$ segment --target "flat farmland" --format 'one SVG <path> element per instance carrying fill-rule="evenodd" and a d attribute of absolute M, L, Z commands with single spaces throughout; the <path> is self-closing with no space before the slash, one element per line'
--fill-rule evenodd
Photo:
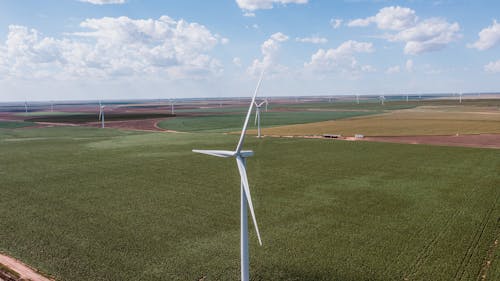
<path fill-rule="evenodd" d="M 224 114 L 211 114 L 171 118 L 160 122 L 158 126 L 165 129 L 188 132 L 229 132 L 241 129 L 244 117 L 244 113 L 226 113 Z M 329 120 L 333 120 L 351 117 L 368 115 L 377 113 L 380 111 L 300 111 L 266 112 L 262 108 L 261 117 L 261 127 L 269 127 L 290 124 L 297 124 Z M 255 115 L 251 115 L 251 124 L 254 128 L 254 121 Z"/>
<path fill-rule="evenodd" d="M 500 133 L 500 110 L 495 107 L 461 106 L 437 106 L 424 106 L 408 109 L 392 111 L 381 114 L 330 121 L 266 128 L 262 131 L 264 135 L 290 135 L 294 136 L 332 134 L 340 134 L 346 136 L 352 136 L 355 134 L 362 134 L 368 136 L 405 136 L 428 135 L 483 134 Z M 249 133 L 255 133 L 254 130 Z"/>
<path fill-rule="evenodd" d="M 77 127 L 54 127 L 34 129 L 0 129 L 1 164 L 0 175 L 0 251 L 15 257 L 60 280 L 237 280 L 239 272 L 239 177 L 233 161 L 191 153 L 191 149 L 233 149 L 238 136 L 206 133 L 190 134 L 151 133 Z M 250 225 L 251 276 L 253 280 L 475 280 L 485 273 L 488 281 L 499 276 L 498 249 L 493 248 L 499 235 L 500 151 L 486 149 L 322 140 L 265 138 L 260 140 L 248 136 L 245 148 L 255 150 L 256 156 L 248 159 L 248 171 L 257 218 L 263 239 L 263 246 L 259 247 L 253 230 Z"/>

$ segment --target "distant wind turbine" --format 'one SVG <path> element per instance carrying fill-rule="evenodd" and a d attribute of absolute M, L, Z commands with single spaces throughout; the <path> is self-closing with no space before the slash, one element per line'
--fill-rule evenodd
<path fill-rule="evenodd" d="M 268 112 L 268 107 L 269 101 L 268 103 L 268 99 L 266 96 L 265 101 L 265 111 Z"/>
<path fill-rule="evenodd" d="M 25 99 L 24 108 L 25 106 L 25 113 L 28 113 L 28 103 Z"/>
<path fill-rule="evenodd" d="M 175 114 L 175 110 L 174 106 L 175 108 L 174 104 L 174 100 L 173 99 L 169 102 L 171 102 L 171 114 L 174 115 Z"/>
<path fill-rule="evenodd" d="M 409 98 L 409 96 L 407 92 L 406 97 L 406 101 L 408 104 Z"/>
<path fill-rule="evenodd" d="M 101 127 L 104 128 L 105 128 L 105 117 L 104 110 L 105 106 L 101 104 L 100 100 L 99 103 L 99 119 L 101 122 Z"/>
<path fill-rule="evenodd" d="M 248 240 L 248 226 L 247 203 L 250 211 L 257 235 L 260 246 L 262 243 L 255 215 L 246 171 L 246 158 L 253 156 L 253 151 L 249 150 L 242 150 L 245 136 L 253 106 L 255 103 L 256 96 L 262 80 L 263 72 L 262 72 L 249 107 L 241 133 L 241 135 L 235 151 L 217 150 L 193 150 L 193 152 L 226 158 L 235 156 L 241 179 L 241 186 L 240 190 L 241 194 L 240 209 L 240 225 L 241 229 L 240 233 L 241 267 L 241 281 L 249 281 L 249 263 Z"/>
<path fill-rule="evenodd" d="M 267 107 L 267 100 L 264 100 L 264 101 L 258 104 L 255 102 L 256 111 L 255 120 L 255 124 L 257 125 L 258 129 L 258 138 L 261 138 L 261 129 L 260 125 L 261 115 L 261 109 L 262 105 L 266 104 Z"/>
<path fill-rule="evenodd" d="M 460 93 L 458 94 L 459 98 L 459 103 L 462 103 L 462 95 L 464 94 Z"/>
<path fill-rule="evenodd" d="M 359 104 L 359 94 L 354 95 L 356 96 L 356 103 Z"/>
<path fill-rule="evenodd" d="M 384 103 L 385 99 L 386 99 L 384 95 L 380 95 L 379 98 L 382 106 L 383 104 L 384 106 Z"/>

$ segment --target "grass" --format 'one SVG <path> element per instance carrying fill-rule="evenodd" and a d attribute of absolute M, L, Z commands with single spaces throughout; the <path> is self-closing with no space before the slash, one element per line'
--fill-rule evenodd
<path fill-rule="evenodd" d="M 39 122 L 62 123 L 79 123 L 98 122 L 98 114 L 94 113 L 82 113 L 80 114 L 65 114 L 45 116 L 29 118 L 26 120 L 33 122 Z M 160 118 L 165 118 L 174 116 L 170 114 L 156 113 L 118 113 L 107 112 L 105 115 L 105 121 L 115 121 L 134 120 L 141 119 Z"/>
<path fill-rule="evenodd" d="M 191 153 L 191 149 L 232 149 L 238 136 L 214 134 L 175 134 L 132 132 L 104 129 L 55 127 L 42 129 L 0 130 L 1 185 L 0 210 L 0 251 L 8 253 L 60 280 L 197 280 L 205 276 L 207 280 L 238 280 L 239 274 L 239 178 L 234 161 Z M 250 230 L 251 280 L 404 280 L 475 280 L 493 240 L 498 234 L 500 167 L 500 150 L 300 139 L 256 139 L 249 136 L 244 147 L 254 149 L 256 156 L 248 160 L 248 171 L 256 213 L 264 244 L 259 248 L 252 226 Z M 489 271 L 498 274 L 498 262 Z"/>
<path fill-rule="evenodd" d="M 244 113 L 240 114 L 223 114 L 200 116 L 179 117 L 165 120 L 160 122 L 157 126 L 167 129 L 188 132 L 227 132 L 240 130 L 243 122 Z M 267 112 L 261 111 L 261 123 L 262 127 L 269 127 L 290 124 L 297 124 L 327 120 L 332 120 L 344 118 L 374 114 L 374 111 L 308 111 L 286 112 Z M 252 115 L 250 120 L 254 121 L 254 115 Z"/>
<path fill-rule="evenodd" d="M 9 129 L 20 128 L 34 126 L 37 124 L 31 122 L 13 121 L 0 121 L 0 129 Z"/>
<path fill-rule="evenodd" d="M 363 134 L 369 136 L 395 136 L 418 135 L 444 135 L 465 134 L 494 133 L 500 133 L 500 112 L 494 108 L 458 106 L 424 106 L 411 109 L 394 111 L 383 114 L 359 117 L 335 121 L 329 121 L 306 124 L 293 125 L 264 129 L 262 134 L 275 135 L 306 135 L 339 134 L 350 136 L 357 134 Z"/>

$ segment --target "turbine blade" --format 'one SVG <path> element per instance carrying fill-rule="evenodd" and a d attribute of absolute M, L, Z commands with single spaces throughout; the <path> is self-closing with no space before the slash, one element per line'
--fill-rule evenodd
<path fill-rule="evenodd" d="M 253 106 L 255 102 L 256 96 L 262 80 L 264 73 L 264 68 L 262 71 L 257 85 L 251 102 L 247 113 L 238 144 L 236 149 L 236 153 L 238 153 L 241 151 L 244 141 L 244 139 L 248 124 L 252 110 Z"/>
<path fill-rule="evenodd" d="M 237 155 L 236 159 L 239 171 L 241 178 L 241 182 L 243 186 L 245 194 L 248 204 L 257 235 L 259 242 L 259 243 L 262 247 L 262 243 L 257 223 L 255 215 L 252 201 L 250 193 L 249 185 L 245 167 L 244 160 L 242 157 L 238 156 Z"/>
<path fill-rule="evenodd" d="M 205 154 L 213 156 L 221 157 L 225 158 L 229 157 L 233 157 L 235 154 L 235 152 L 234 151 L 218 150 L 199 150 L 193 149 L 192 151 L 196 153 Z"/>

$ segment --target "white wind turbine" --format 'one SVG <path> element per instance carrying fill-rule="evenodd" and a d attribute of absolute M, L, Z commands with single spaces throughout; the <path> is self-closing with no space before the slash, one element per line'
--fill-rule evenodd
<path fill-rule="evenodd" d="M 105 106 L 101 104 L 101 101 L 99 101 L 99 119 L 101 122 L 101 127 L 103 128 L 105 127 L 105 123 L 104 110 Z"/>
<path fill-rule="evenodd" d="M 265 101 L 265 111 L 268 112 L 268 107 L 269 101 L 268 103 L 268 99 L 266 96 Z"/>
<path fill-rule="evenodd" d="M 25 113 L 28 113 L 28 103 L 26 100 L 24 104 L 25 109 Z"/>
<path fill-rule="evenodd" d="M 386 99 L 384 95 L 380 95 L 379 98 L 382 106 L 383 104 L 384 106 L 384 103 L 385 99 Z"/>
<path fill-rule="evenodd" d="M 462 103 L 462 95 L 464 95 L 460 92 L 459 94 L 458 92 L 459 98 L 459 103 Z"/>
<path fill-rule="evenodd" d="M 224 158 L 235 157 L 240 175 L 241 179 L 241 186 L 240 190 L 241 194 L 240 209 L 240 239 L 241 275 L 241 281 L 249 281 L 249 264 L 248 241 L 248 226 L 247 203 L 250 211 L 260 245 L 262 245 L 261 239 L 257 223 L 251 198 L 250 190 L 246 170 L 246 158 L 254 155 L 252 150 L 242 150 L 246 131 L 256 96 L 262 80 L 263 72 L 262 72 L 256 88 L 246 116 L 239 141 L 235 151 L 217 150 L 192 150 L 193 152 L 205 154 Z"/>
<path fill-rule="evenodd" d="M 171 106 L 171 114 L 174 115 L 175 114 L 174 101 L 173 99 L 170 100 Z"/>
<path fill-rule="evenodd" d="M 256 109 L 255 121 L 255 125 L 257 125 L 258 129 L 258 138 L 261 138 L 261 129 L 260 125 L 261 115 L 261 109 L 262 105 L 266 104 L 266 109 L 267 107 L 267 99 L 262 102 L 258 104 L 255 102 L 254 102 Z"/>
<path fill-rule="evenodd" d="M 354 95 L 356 96 L 356 103 L 359 104 L 359 94 Z"/>

